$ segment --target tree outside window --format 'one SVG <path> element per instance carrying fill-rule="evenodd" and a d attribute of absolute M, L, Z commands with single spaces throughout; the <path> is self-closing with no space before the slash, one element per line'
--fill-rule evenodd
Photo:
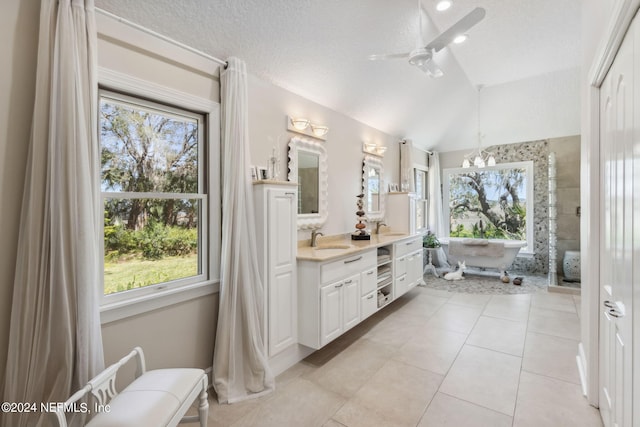
<path fill-rule="evenodd" d="M 109 294 L 202 275 L 201 252 L 204 226 L 201 222 L 206 204 L 203 181 L 202 161 L 203 157 L 203 116 L 194 113 L 156 104 L 104 91 L 100 95 L 101 188 L 104 205 L 104 293 Z"/>
<path fill-rule="evenodd" d="M 494 239 L 525 240 L 531 241 L 532 231 L 530 214 L 533 209 L 532 201 L 533 193 L 533 162 L 518 162 L 520 163 L 503 164 L 488 168 L 454 169 L 445 170 L 445 189 L 449 199 L 448 204 L 450 232 L 450 237 L 468 237 Z"/>

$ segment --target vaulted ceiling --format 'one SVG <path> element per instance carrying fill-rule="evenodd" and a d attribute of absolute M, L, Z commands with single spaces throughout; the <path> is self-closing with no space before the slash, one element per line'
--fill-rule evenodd
<path fill-rule="evenodd" d="M 423 39 L 428 42 L 476 7 L 486 8 L 486 18 L 469 31 L 470 39 L 463 44 L 448 47 L 436 54 L 435 59 L 445 75 L 433 80 L 405 60 L 368 61 L 369 54 L 406 52 L 415 48 L 418 33 L 418 0 L 180 0 L 96 0 L 97 6 L 221 59 L 234 55 L 245 60 L 250 73 L 332 109 L 393 135 L 410 138 L 423 147 L 466 148 L 475 144 L 477 85 L 494 86 L 578 67 L 580 59 L 580 0 L 455 0 L 452 8 L 444 12 L 436 12 L 435 0 L 422 0 Z"/>

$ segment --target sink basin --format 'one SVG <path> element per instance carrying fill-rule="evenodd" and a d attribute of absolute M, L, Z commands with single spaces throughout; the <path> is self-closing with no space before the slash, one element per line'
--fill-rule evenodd
<path fill-rule="evenodd" d="M 318 255 L 327 256 L 340 255 L 353 247 L 351 245 L 341 244 L 335 244 L 333 245 L 325 245 L 319 246 L 314 248 L 314 250 Z"/>
<path fill-rule="evenodd" d="M 318 250 L 343 250 L 352 248 L 352 245 L 344 244 L 334 244 L 332 245 L 328 244 L 326 245 L 322 245 L 315 248 L 313 249 Z"/>

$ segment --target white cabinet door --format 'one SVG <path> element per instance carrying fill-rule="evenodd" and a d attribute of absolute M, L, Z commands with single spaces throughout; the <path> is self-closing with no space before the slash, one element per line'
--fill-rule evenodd
<path fill-rule="evenodd" d="M 408 276 L 409 275 L 405 274 L 404 275 L 400 277 L 395 279 L 395 293 L 394 291 L 395 298 L 398 298 L 404 294 L 409 290 L 409 285 Z"/>
<path fill-rule="evenodd" d="M 296 283 L 294 271 L 284 271 L 275 277 L 269 287 L 269 355 L 272 356 L 276 354 L 297 342 L 297 312 L 296 308 L 297 304 Z"/>
<path fill-rule="evenodd" d="M 320 309 L 321 317 L 321 345 L 324 345 L 337 337 L 343 333 L 343 320 L 342 297 L 342 288 L 346 285 L 341 281 L 321 288 L 321 305 Z"/>
<path fill-rule="evenodd" d="M 417 285 L 424 283 L 423 278 L 423 251 L 424 250 L 420 249 L 415 251 L 408 256 L 407 263 L 408 286 L 410 290 Z"/>
<path fill-rule="evenodd" d="M 400 277 L 406 274 L 407 272 L 407 255 L 403 255 L 403 256 L 396 258 L 394 270 L 394 273 L 395 277 Z"/>
<path fill-rule="evenodd" d="M 269 279 L 267 286 L 268 298 L 268 328 L 269 356 L 273 356 L 297 342 L 297 311 L 296 260 L 297 243 L 296 228 L 291 225 L 296 224 L 296 202 L 295 193 L 288 189 L 278 189 L 268 189 L 267 202 L 268 218 L 267 222 Z"/>
<path fill-rule="evenodd" d="M 344 331 L 348 330 L 360 322 L 360 304 L 361 300 L 360 281 L 360 275 L 358 274 L 344 280 L 343 297 Z"/>

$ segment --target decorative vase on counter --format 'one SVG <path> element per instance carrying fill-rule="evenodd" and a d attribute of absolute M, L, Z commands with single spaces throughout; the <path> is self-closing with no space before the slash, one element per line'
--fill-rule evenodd
<path fill-rule="evenodd" d="M 579 282 L 581 278 L 580 261 L 580 251 L 565 251 L 563 259 L 563 273 L 565 281 L 570 281 Z"/>
<path fill-rule="evenodd" d="M 356 214 L 358 218 L 358 222 L 355 226 L 357 231 L 351 234 L 351 240 L 370 240 L 371 237 L 366 228 L 366 224 L 363 222 L 365 219 L 365 213 L 363 209 L 364 205 L 363 200 L 365 194 L 359 194 L 357 197 L 357 210 Z"/>

